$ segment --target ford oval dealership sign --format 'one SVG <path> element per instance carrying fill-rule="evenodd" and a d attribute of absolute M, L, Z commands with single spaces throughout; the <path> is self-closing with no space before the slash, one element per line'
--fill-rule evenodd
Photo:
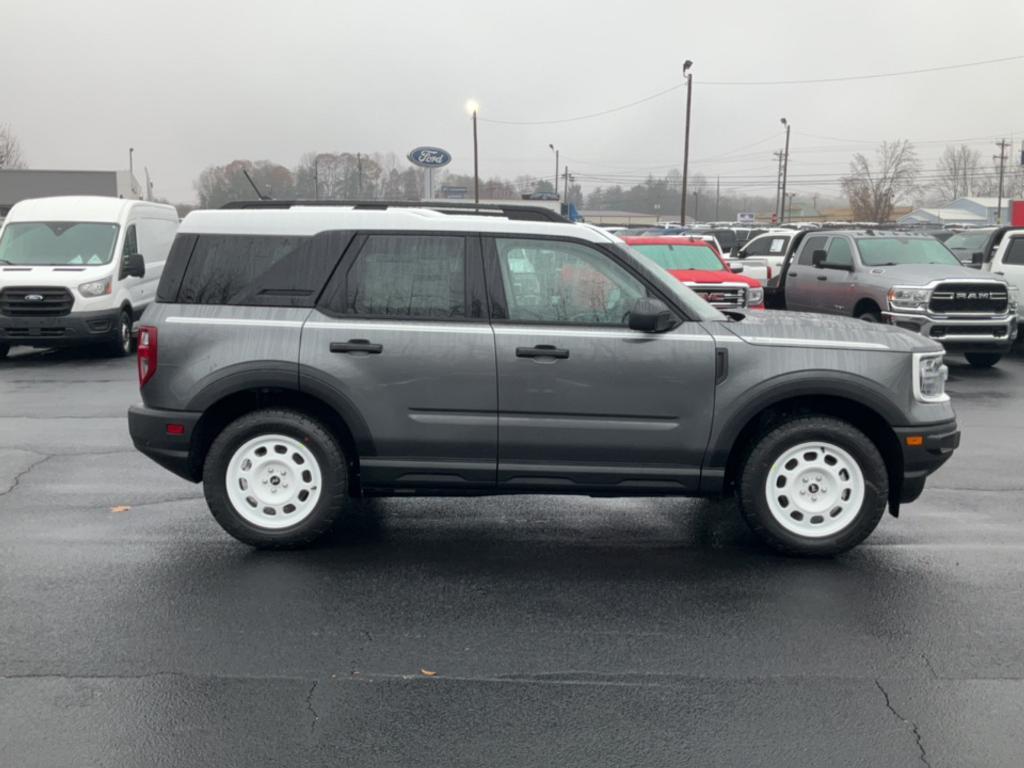
<path fill-rule="evenodd" d="M 423 146 L 413 149 L 407 156 L 410 162 L 418 166 L 430 168 L 440 168 L 450 163 L 452 158 L 448 152 L 440 148 Z"/>

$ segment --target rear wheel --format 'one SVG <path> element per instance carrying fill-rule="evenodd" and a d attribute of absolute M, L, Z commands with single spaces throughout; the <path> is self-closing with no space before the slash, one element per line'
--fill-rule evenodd
<path fill-rule="evenodd" d="M 267 409 L 247 414 L 228 425 L 211 444 L 204 466 L 204 493 L 213 516 L 228 533 L 244 543 L 263 548 L 290 548 L 304 546 L 314 541 L 329 529 L 343 509 L 347 496 L 347 474 L 345 457 L 337 442 L 321 423 L 299 412 L 289 410 Z"/>
<path fill-rule="evenodd" d="M 997 364 L 1003 355 L 996 353 L 965 353 L 965 357 L 971 366 L 979 368 L 988 368 Z"/>
<path fill-rule="evenodd" d="M 128 356 L 131 352 L 132 338 L 132 318 L 130 312 L 125 309 L 120 312 L 113 330 L 110 336 L 104 344 L 104 350 L 108 355 L 118 357 Z"/>
<path fill-rule="evenodd" d="M 847 422 L 826 416 L 794 417 L 761 436 L 745 461 L 739 477 L 739 499 L 741 511 L 750 528 L 769 546 L 782 553 L 802 555 L 834 555 L 848 550 L 866 538 L 876 527 L 885 509 L 888 497 L 888 473 L 882 457 L 870 439 Z"/>

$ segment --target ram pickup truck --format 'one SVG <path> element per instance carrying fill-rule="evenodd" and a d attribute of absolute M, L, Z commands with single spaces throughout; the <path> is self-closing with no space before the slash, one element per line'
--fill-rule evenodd
<path fill-rule="evenodd" d="M 1002 277 L 983 275 L 963 265 L 942 243 L 927 235 L 867 230 L 811 231 L 791 245 L 779 284 L 768 306 L 798 311 L 852 316 L 870 322 L 884 322 L 921 334 L 941 343 L 947 351 L 962 352 L 973 367 L 991 367 L 1011 348 L 1018 329 L 1018 291 Z"/>

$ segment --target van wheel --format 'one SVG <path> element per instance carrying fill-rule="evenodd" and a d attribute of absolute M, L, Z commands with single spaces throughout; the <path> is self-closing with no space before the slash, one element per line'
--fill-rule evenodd
<path fill-rule="evenodd" d="M 965 353 L 965 357 L 970 365 L 977 368 L 988 368 L 997 364 L 1003 355 L 996 353 Z"/>
<path fill-rule="evenodd" d="M 109 356 L 120 357 L 126 356 L 131 353 L 132 339 L 132 318 L 130 313 L 126 310 L 122 310 L 120 313 L 116 322 L 116 326 L 111 335 L 104 345 L 104 349 Z"/>
<path fill-rule="evenodd" d="M 885 463 L 875 445 L 861 432 L 847 422 L 826 416 L 794 417 L 761 436 L 745 461 L 739 477 L 739 504 L 744 518 L 753 531 L 772 548 L 786 554 L 820 556 L 837 554 L 850 549 L 865 539 L 876 527 L 885 510 L 888 497 L 888 475 Z"/>
<path fill-rule="evenodd" d="M 250 413 L 229 424 L 214 440 L 206 457 L 203 475 L 205 497 L 214 518 L 230 535 L 247 544 L 263 548 L 293 548 L 310 544 L 330 528 L 344 507 L 347 497 L 347 466 L 345 457 L 338 443 L 321 423 L 297 411 L 278 409 L 267 409 Z"/>

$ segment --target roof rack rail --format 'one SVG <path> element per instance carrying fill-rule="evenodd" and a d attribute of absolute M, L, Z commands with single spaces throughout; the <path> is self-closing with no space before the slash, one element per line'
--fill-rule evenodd
<path fill-rule="evenodd" d="M 242 200 L 229 202 L 221 206 L 222 209 L 287 209 L 298 206 L 351 207 L 360 210 L 386 210 L 392 208 L 423 208 L 448 214 L 459 215 L 501 216 L 511 220 L 544 221 L 567 223 L 569 220 L 557 212 L 546 207 L 511 204 L 490 203 L 422 201 L 418 202 L 405 201 L 357 200 Z"/>

